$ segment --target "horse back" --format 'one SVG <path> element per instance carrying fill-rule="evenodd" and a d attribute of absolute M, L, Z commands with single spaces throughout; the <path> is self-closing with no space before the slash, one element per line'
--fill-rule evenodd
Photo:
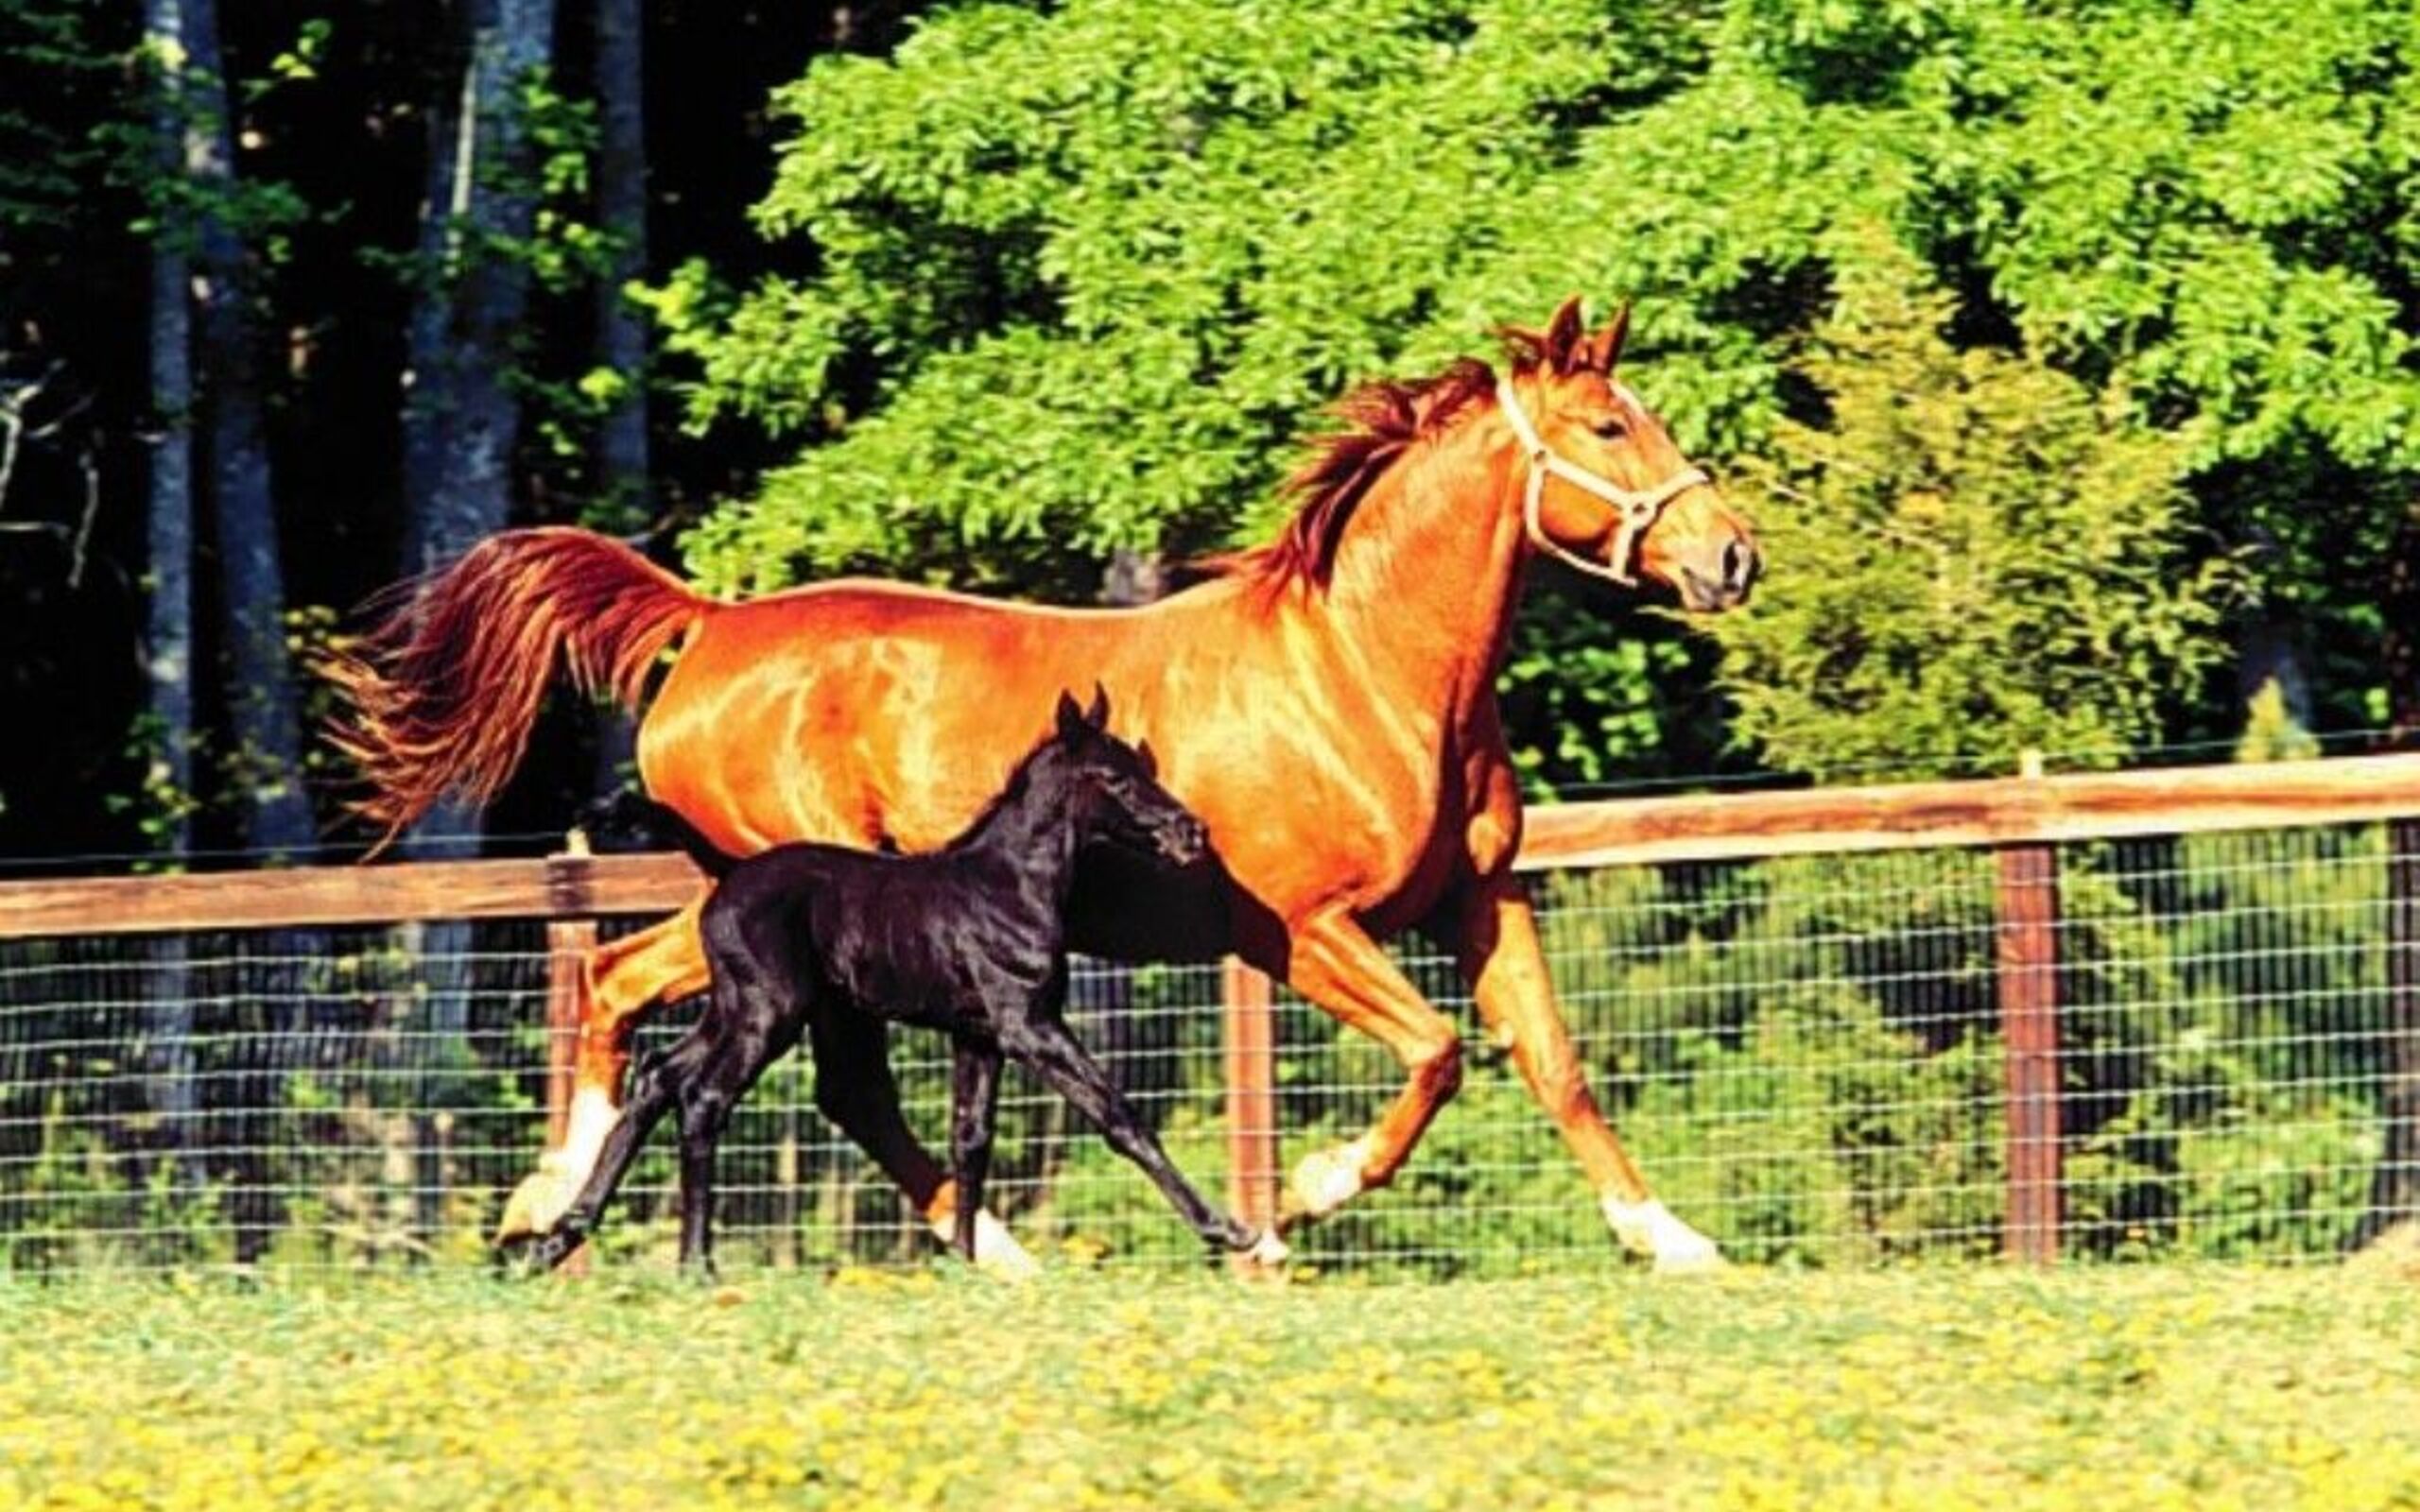
<path fill-rule="evenodd" d="M 1203 817 L 1236 886 L 1197 885 L 1179 899 L 1158 886 L 1082 885 L 1071 919 L 1078 948 L 1154 958 L 1211 958 L 1231 947 L 1236 935 L 1339 902 L 1387 919 L 1418 918 L 1461 869 L 1460 829 L 1471 805 L 1452 784 L 1467 761 L 1454 749 L 1447 713 L 1372 686 L 1366 658 L 1322 654 L 1317 634 L 1273 630 L 1216 584 L 1135 610 L 1046 609 L 881 583 L 843 581 L 723 608 L 691 633 L 644 720 L 638 755 L 647 788 L 718 847 L 739 856 L 795 839 L 921 853 L 941 848 L 978 813 L 1043 732 L 1061 692 L 1107 688 L 1115 731 L 1153 750 L 1164 784 Z"/>

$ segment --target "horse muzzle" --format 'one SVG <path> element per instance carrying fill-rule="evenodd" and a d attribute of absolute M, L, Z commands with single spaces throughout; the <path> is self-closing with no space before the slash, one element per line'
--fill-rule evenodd
<path fill-rule="evenodd" d="M 1706 571 L 1685 563 L 1681 569 L 1678 587 L 1685 608 L 1693 612 L 1720 612 L 1744 605 L 1762 572 L 1762 557 L 1754 541 L 1744 537 L 1736 537 L 1722 545 L 1718 561 L 1708 562 Z"/>
<path fill-rule="evenodd" d="M 1209 852 L 1209 841 L 1206 828 L 1199 819 L 1188 817 L 1154 825 L 1153 840 L 1162 858 L 1174 867 L 1184 868 L 1199 864 Z"/>

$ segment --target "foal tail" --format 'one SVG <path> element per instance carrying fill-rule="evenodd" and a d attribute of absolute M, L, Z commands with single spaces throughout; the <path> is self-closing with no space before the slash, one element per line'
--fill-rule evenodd
<path fill-rule="evenodd" d="M 371 790 L 349 807 L 392 837 L 453 792 L 482 804 L 494 797 L 521 758 L 560 655 L 577 686 L 635 709 L 657 657 L 717 604 L 618 541 L 583 529 L 552 527 L 507 530 L 485 539 L 453 564 L 400 590 L 406 596 L 354 648 L 330 656 L 320 666 L 348 707 L 329 722 L 328 739 L 356 765 Z"/>
<path fill-rule="evenodd" d="M 717 882 L 728 874 L 738 859 L 719 849 L 688 820 L 667 805 L 626 788 L 588 807 L 584 818 L 616 837 L 635 839 L 644 845 L 677 848 L 686 852 L 703 874 Z"/>

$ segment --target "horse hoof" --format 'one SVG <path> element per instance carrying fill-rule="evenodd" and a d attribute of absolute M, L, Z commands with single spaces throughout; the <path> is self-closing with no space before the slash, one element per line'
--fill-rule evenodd
<path fill-rule="evenodd" d="M 516 1187 L 506 1203 L 493 1242 L 500 1246 L 513 1242 L 537 1238 L 550 1231 L 570 1207 L 575 1193 L 566 1173 L 542 1162 L 541 1168 L 524 1178 Z"/>
<path fill-rule="evenodd" d="M 1656 1254 L 1651 1267 L 1654 1274 L 1681 1276 L 1714 1274 L 1728 1270 L 1729 1263 L 1713 1243 L 1700 1236 L 1700 1246 Z"/>
<path fill-rule="evenodd" d="M 1716 1243 L 1673 1214 L 1656 1198 L 1632 1204 L 1609 1195 L 1600 1203 L 1605 1216 L 1616 1236 L 1627 1250 L 1651 1259 L 1655 1273 L 1675 1275 L 1703 1274 L 1726 1268 Z"/>
<path fill-rule="evenodd" d="M 1363 1172 L 1368 1153 L 1366 1138 L 1335 1148 L 1314 1152 L 1299 1161 L 1289 1178 L 1286 1195 L 1287 1216 L 1293 1221 L 1310 1221 L 1329 1215 L 1359 1194 L 1364 1189 Z"/>
<path fill-rule="evenodd" d="M 1245 1260 L 1253 1266 L 1272 1271 L 1282 1268 L 1290 1259 L 1290 1248 L 1272 1228 L 1262 1231 L 1256 1240 L 1243 1253 Z"/>

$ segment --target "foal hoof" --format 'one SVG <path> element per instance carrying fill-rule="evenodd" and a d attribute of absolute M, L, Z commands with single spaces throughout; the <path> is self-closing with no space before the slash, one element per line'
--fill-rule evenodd
<path fill-rule="evenodd" d="M 497 1242 L 494 1252 L 499 1269 L 507 1275 L 527 1280 L 542 1278 L 560 1266 L 580 1241 L 577 1238 L 558 1232 L 522 1234 Z"/>
<path fill-rule="evenodd" d="M 568 1210 L 576 1194 L 568 1174 L 550 1157 L 542 1160 L 539 1169 L 524 1178 L 509 1195 L 493 1241 L 498 1246 L 537 1238 L 550 1231 Z"/>

